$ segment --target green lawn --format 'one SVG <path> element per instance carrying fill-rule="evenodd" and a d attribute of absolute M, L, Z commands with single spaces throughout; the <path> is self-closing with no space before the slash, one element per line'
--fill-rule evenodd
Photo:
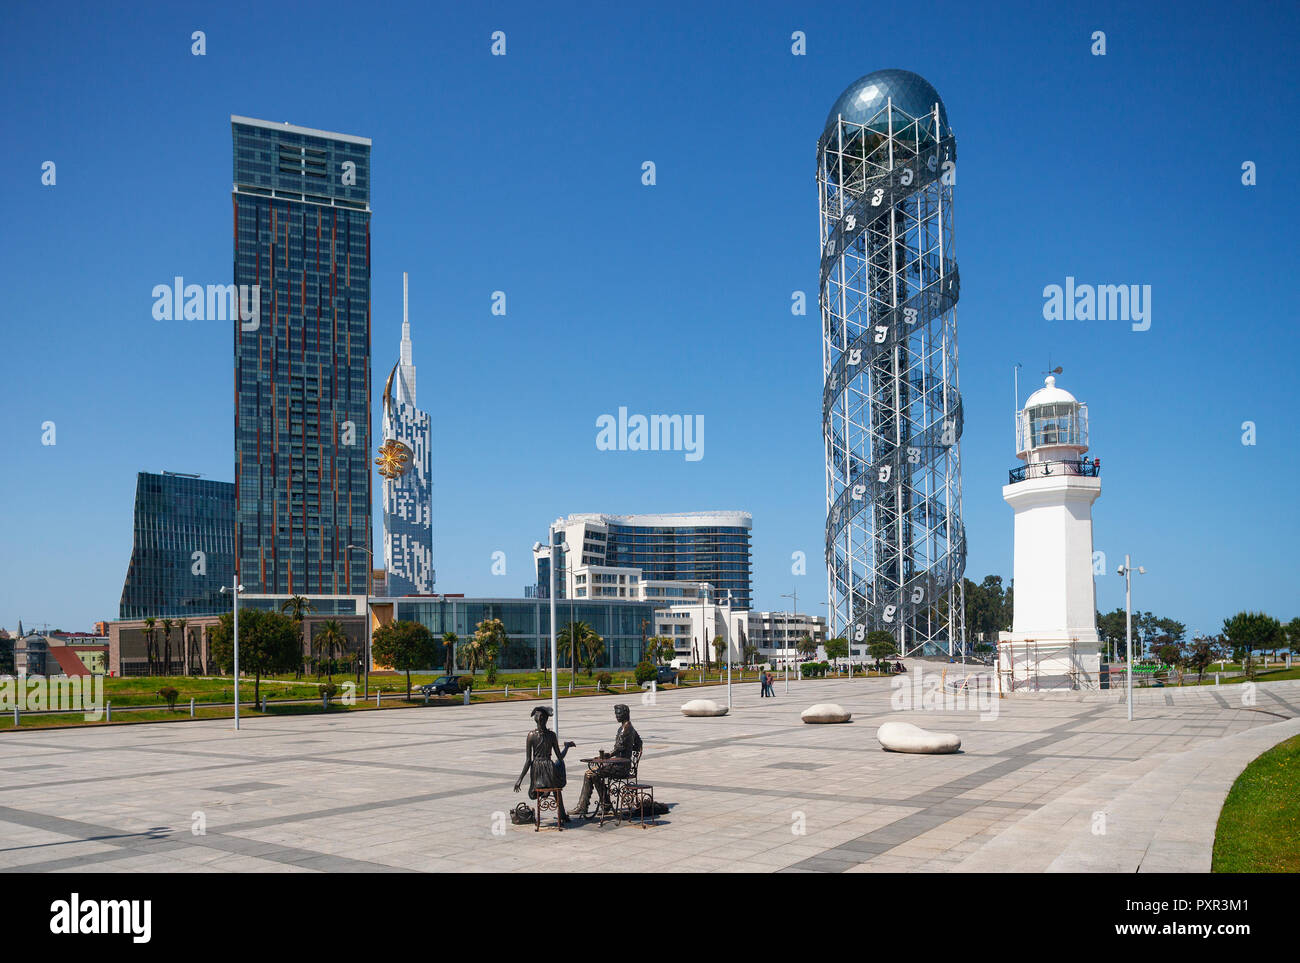
<path fill-rule="evenodd" d="M 1264 872 L 1269 873 L 1300 873 L 1300 736 L 1296 736 L 1265 752 L 1246 767 L 1229 792 L 1219 817 L 1212 859 L 1212 871 L 1228 873 Z"/>

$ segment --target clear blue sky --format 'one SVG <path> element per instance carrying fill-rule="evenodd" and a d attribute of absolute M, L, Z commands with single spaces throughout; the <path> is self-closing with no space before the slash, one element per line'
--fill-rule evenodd
<path fill-rule="evenodd" d="M 1209 631 L 1241 607 L 1297 616 L 1296 300 L 1297 14 L 1294 4 L 1063 5 L 913 4 L 877 10 L 866 4 L 357 4 L 7 4 L 0 58 L 5 90 L 1 350 L 5 366 L 0 484 L 0 625 L 49 623 L 73 630 L 115 615 L 130 551 L 135 472 L 167 469 L 232 480 L 232 346 L 227 324 L 153 321 L 151 287 L 179 275 L 199 284 L 231 280 L 230 113 L 373 137 L 373 351 L 376 370 L 390 366 L 399 347 L 402 271 L 408 271 L 420 401 L 435 419 L 435 552 L 441 590 L 517 597 L 532 577 L 529 547 L 561 513 L 741 509 L 753 512 L 755 606 L 777 609 L 795 587 L 806 612 L 825 599 L 819 318 L 790 315 L 791 291 L 817 292 L 815 144 L 830 103 L 858 75 L 896 66 L 922 73 L 942 94 L 959 143 L 956 219 L 961 387 L 966 403 L 963 480 L 971 578 L 1012 573 L 1012 517 L 999 492 L 1013 461 L 1011 365 L 1023 362 L 1022 390 L 1060 364 L 1061 384 L 1089 403 L 1104 492 L 1095 507 L 1095 542 L 1113 568 L 1127 550 L 1145 567 L 1135 604 Z M 595 419 L 623 405 L 633 412 L 705 415 L 705 456 L 597 451 Z M 1042 288 L 1065 280 L 1152 285 L 1153 325 L 1042 320 Z M 1122 580 L 1111 573 L 1097 580 L 1100 608 L 1123 604 Z M 506 31 L 507 56 L 489 55 L 492 31 Z M 490 314 L 492 291 L 508 293 L 507 317 Z M 207 56 L 190 55 L 192 31 L 206 31 Z M 1107 56 L 1090 55 L 1092 31 L 1106 31 Z M 807 33 L 807 56 L 790 54 L 792 31 Z M 793 551 L 808 553 L 808 575 L 791 575 Z M 40 185 L 43 161 L 56 161 L 57 186 Z M 1244 420 L 1257 422 L 1258 445 L 1240 444 Z M 1240 184 L 1245 160 L 1258 164 L 1258 186 Z M 640 184 L 644 160 L 657 164 L 657 186 Z M 495 550 L 507 552 L 507 575 L 490 574 Z M 57 445 L 40 444 L 45 420 L 57 423 Z"/>

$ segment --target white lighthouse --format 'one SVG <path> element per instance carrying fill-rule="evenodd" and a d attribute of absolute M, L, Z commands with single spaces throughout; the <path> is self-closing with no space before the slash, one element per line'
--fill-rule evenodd
<path fill-rule="evenodd" d="M 1100 675 L 1099 639 L 1096 627 L 1091 508 L 1101 491 L 1099 461 L 1084 457 L 1089 448 L 1087 406 L 1056 385 L 1054 376 L 1047 376 L 1044 387 L 1031 394 L 1017 415 L 1017 456 L 1025 464 L 1012 471 L 1002 497 L 1014 510 L 1014 607 L 1012 631 L 999 633 L 999 671 L 1004 689 L 1098 688 Z"/>

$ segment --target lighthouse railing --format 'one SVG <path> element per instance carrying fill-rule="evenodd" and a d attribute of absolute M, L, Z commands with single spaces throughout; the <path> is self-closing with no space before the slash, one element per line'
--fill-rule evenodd
<path fill-rule="evenodd" d="M 1031 479 L 1065 475 L 1089 477 L 1100 477 L 1100 459 L 1085 459 L 1041 462 L 1034 462 L 1009 470 L 1009 483 L 1013 484 Z"/>

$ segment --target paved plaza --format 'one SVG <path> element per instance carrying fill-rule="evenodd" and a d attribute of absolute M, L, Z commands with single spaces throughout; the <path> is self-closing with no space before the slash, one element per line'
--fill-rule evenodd
<path fill-rule="evenodd" d="M 1300 730 L 1300 683 L 1265 684 L 1243 703 L 1243 686 L 1139 690 L 1132 724 L 1117 693 L 1019 694 L 995 702 L 996 718 L 982 718 L 979 709 L 894 712 L 888 679 L 791 682 L 788 695 L 778 678 L 775 699 L 760 699 L 756 682 L 734 687 L 734 711 L 726 717 L 685 718 L 678 709 L 689 698 L 726 699 L 720 686 L 659 693 L 657 705 L 643 705 L 639 693 L 561 701 L 560 735 L 579 744 L 569 755 L 568 805 L 576 803 L 584 757 L 613 742 L 613 704 L 626 700 L 646 745 L 640 775 L 671 808 L 652 828 L 576 822 L 562 833 L 510 825 L 503 815 L 527 795 L 511 792 L 521 768 L 532 701 L 247 720 L 237 734 L 228 720 L 6 733 L 0 739 L 0 868 L 9 871 L 595 871 L 694 871 L 1205 870 L 1219 807 L 1232 779 L 1257 753 Z M 874 737 L 877 725 L 901 719 L 962 737 L 960 754 L 933 756 L 883 753 Z M 849 725 L 801 724 L 799 711 L 816 702 L 837 702 L 854 713 Z"/>

